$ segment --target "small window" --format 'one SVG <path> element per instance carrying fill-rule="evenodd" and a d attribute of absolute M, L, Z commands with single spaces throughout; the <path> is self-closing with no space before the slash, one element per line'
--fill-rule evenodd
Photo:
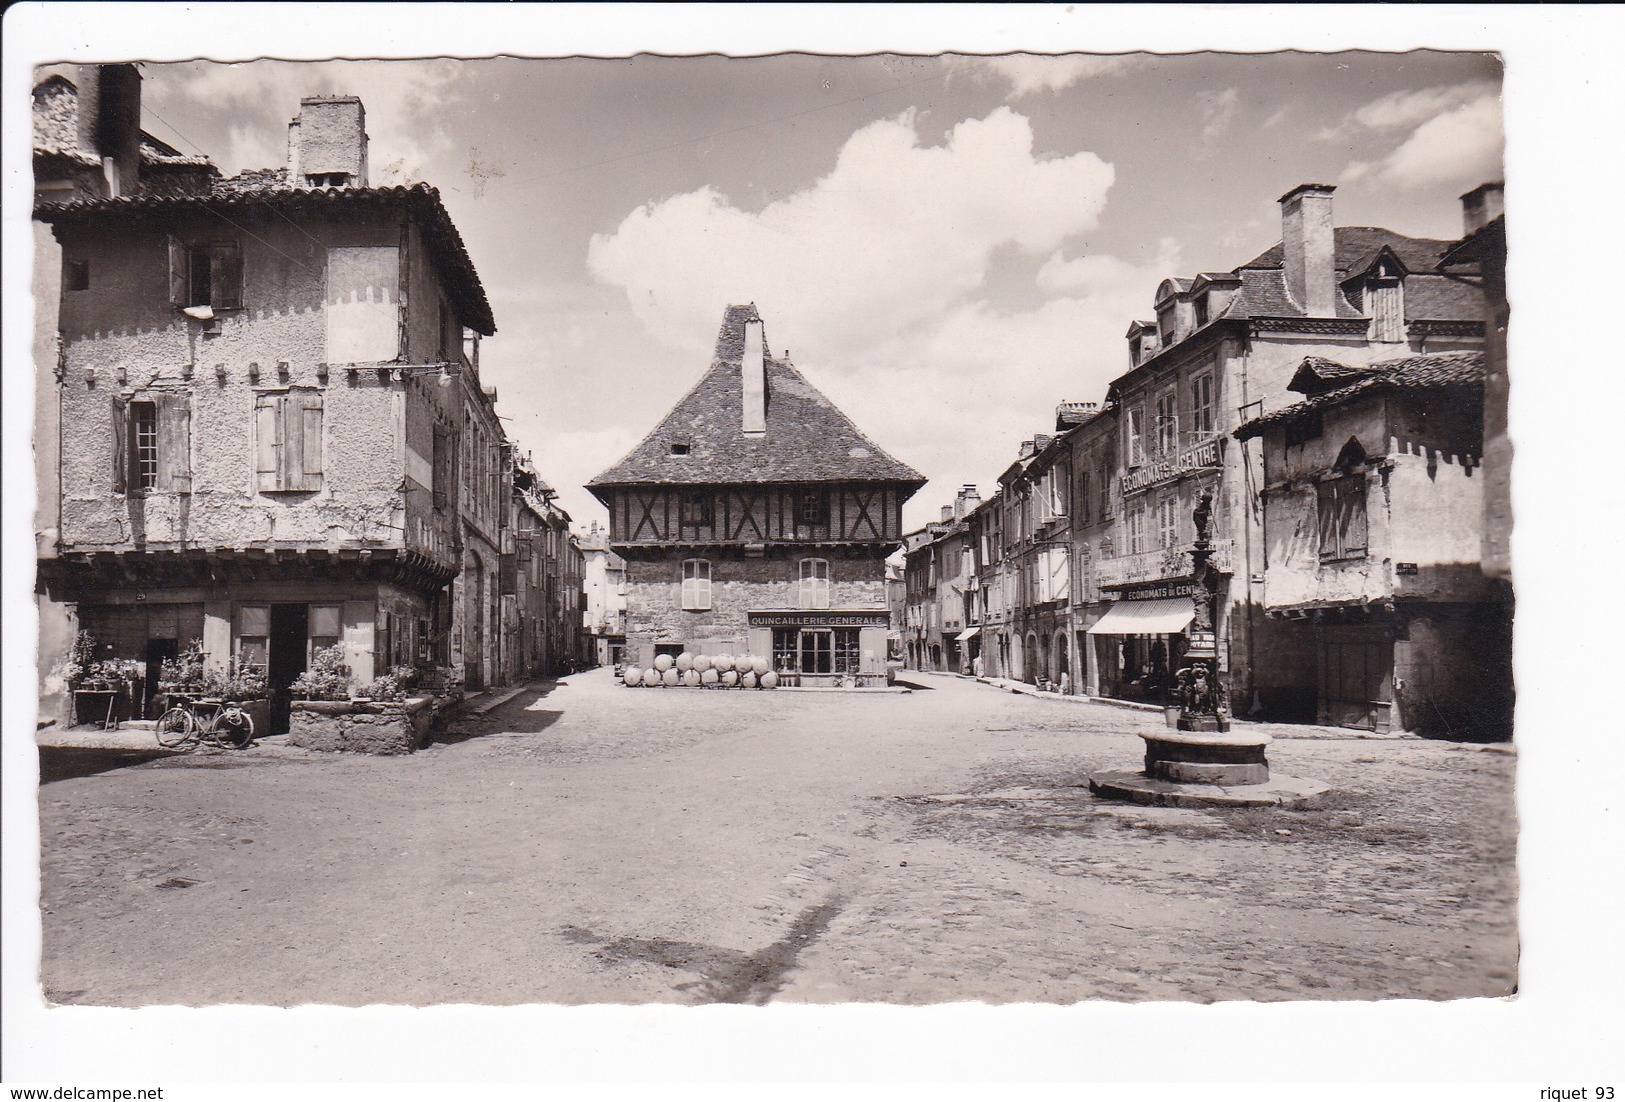
<path fill-rule="evenodd" d="M 241 308 L 243 299 L 243 267 L 240 246 L 235 242 L 214 241 L 187 245 L 172 237 L 168 239 L 170 295 L 171 304 L 184 308 L 210 307 L 217 310 Z"/>
<path fill-rule="evenodd" d="M 686 456 L 690 454 L 691 446 L 688 442 L 677 442 L 675 441 L 670 444 L 670 454 L 677 456 Z"/>
<path fill-rule="evenodd" d="M 691 559 L 684 562 L 681 590 L 681 607 L 685 610 L 709 610 L 711 606 L 711 567 L 708 561 L 700 559 Z"/>
<path fill-rule="evenodd" d="M 1136 405 L 1128 411 L 1126 444 L 1128 455 L 1128 464 L 1131 468 L 1139 466 L 1145 461 L 1144 420 L 1144 409 Z"/>
<path fill-rule="evenodd" d="M 803 609 L 828 609 L 830 605 L 830 574 L 828 561 L 824 559 L 805 559 L 800 561 L 800 580 L 798 598 L 798 606 Z"/>
<path fill-rule="evenodd" d="M 148 491 L 156 488 L 158 481 L 158 420 L 156 403 L 144 401 L 131 402 L 129 415 L 133 464 L 132 471 L 133 488 L 140 491 Z"/>
<path fill-rule="evenodd" d="M 1321 561 L 1337 561 L 1365 558 L 1367 551 L 1367 522 L 1365 477 L 1363 471 L 1345 474 L 1319 483 L 1317 487 L 1320 557 Z"/>
<path fill-rule="evenodd" d="M 822 527 L 828 523 L 828 503 L 827 496 L 823 491 L 811 490 L 802 492 L 797 505 L 797 522 L 800 527 Z"/>
<path fill-rule="evenodd" d="M 270 607 L 266 605 L 246 605 L 239 608 L 237 659 L 240 666 L 253 666 L 262 670 L 266 668 L 268 660 L 268 641 L 270 625 Z"/>
<path fill-rule="evenodd" d="M 1209 313 L 1208 296 L 1203 295 L 1194 300 L 1194 314 L 1195 324 L 1198 328 L 1207 324 L 1210 317 Z"/>
<path fill-rule="evenodd" d="M 1086 527 L 1092 523 L 1093 493 L 1092 473 L 1088 470 L 1079 471 L 1078 480 L 1078 493 L 1077 497 L 1079 509 L 1078 523 Z"/>
<path fill-rule="evenodd" d="M 255 446 L 257 470 L 257 489 L 261 491 L 319 491 L 323 484 L 323 395 L 312 391 L 290 391 L 285 393 L 263 393 L 255 396 Z"/>
<path fill-rule="evenodd" d="M 708 527 L 712 525 L 714 517 L 712 496 L 706 492 L 691 492 L 684 494 L 681 504 L 681 524 L 685 527 Z"/>
<path fill-rule="evenodd" d="M 1199 437 L 1207 437 L 1215 432 L 1215 422 L 1214 377 L 1212 373 L 1203 373 L 1193 378 L 1191 386 L 1192 432 Z"/>
<path fill-rule="evenodd" d="M 68 291 L 84 291 L 90 289 L 90 266 L 87 260 L 66 260 L 64 267 L 64 288 Z"/>

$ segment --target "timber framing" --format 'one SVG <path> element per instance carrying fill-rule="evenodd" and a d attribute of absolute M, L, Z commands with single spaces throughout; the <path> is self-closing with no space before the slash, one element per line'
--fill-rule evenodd
<path fill-rule="evenodd" d="M 145 587 L 157 589 L 299 581 L 349 583 L 384 582 L 431 596 L 443 590 L 457 574 L 455 568 L 414 550 L 393 548 L 244 547 L 235 549 L 117 550 L 68 551 L 40 562 L 39 581 L 45 592 L 56 600 L 74 601 L 111 588 Z"/>

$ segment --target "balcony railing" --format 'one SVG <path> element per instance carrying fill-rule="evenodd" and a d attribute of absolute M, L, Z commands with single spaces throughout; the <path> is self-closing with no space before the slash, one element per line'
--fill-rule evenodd
<path fill-rule="evenodd" d="M 1094 560 L 1094 578 L 1096 586 L 1111 587 L 1147 582 L 1188 578 L 1194 573 L 1189 545 L 1181 547 L 1160 548 L 1145 552 Z M 1233 573 L 1233 540 L 1217 540 L 1211 542 L 1210 566 L 1223 573 Z"/>
<path fill-rule="evenodd" d="M 1149 455 L 1143 463 L 1129 471 L 1122 478 L 1122 492 L 1129 493 L 1138 491 L 1196 470 L 1216 469 L 1222 465 L 1221 436 L 1213 435 L 1183 448 Z"/>

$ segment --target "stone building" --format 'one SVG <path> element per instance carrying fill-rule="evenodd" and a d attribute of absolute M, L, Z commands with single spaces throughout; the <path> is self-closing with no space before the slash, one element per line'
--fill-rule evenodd
<path fill-rule="evenodd" d="M 1291 640 L 1294 660 L 1278 659 L 1271 671 L 1278 696 L 1291 691 L 1297 712 L 1323 723 L 1383 731 L 1398 729 L 1453 736 L 1503 737 L 1510 733 L 1511 669 L 1511 605 L 1480 567 L 1485 481 L 1482 472 L 1484 355 L 1476 352 L 1423 353 L 1359 366 L 1308 356 L 1289 385 L 1302 400 L 1241 425 L 1235 436 L 1261 444 L 1264 571 L 1259 604 Z"/>
<path fill-rule="evenodd" d="M 584 617 L 592 661 L 600 665 L 612 665 L 621 662 L 626 643 L 626 611 L 627 605 L 626 562 L 610 548 L 608 532 L 595 520 L 588 533 L 579 538 L 583 558 L 585 603 Z"/>
<path fill-rule="evenodd" d="M 462 567 L 462 516 L 486 490 L 465 444 L 469 404 L 490 407 L 463 337 L 495 332 L 490 306 L 466 249 L 433 187 L 368 187 L 363 109 L 353 97 L 307 98 L 290 132 L 289 165 L 224 180 L 198 169 L 196 188 L 141 189 L 146 164 L 119 160 L 139 138 L 111 132 L 139 118 L 139 81 L 117 77 L 121 109 L 102 124 L 104 192 L 89 171 L 70 190 L 44 186 L 35 215 L 59 245 L 58 342 L 48 424 L 56 434 L 53 533 L 39 567 L 50 598 L 69 605 L 108 656 L 145 662 L 151 687 L 159 661 L 200 640 L 211 662 L 262 665 L 272 685 L 273 729 L 285 726 L 289 684 L 319 648 L 341 642 L 357 679 L 365 683 L 397 663 L 444 665 L 455 610 L 447 589 Z M 66 133 L 65 83 L 57 82 L 44 98 Z"/>
<path fill-rule="evenodd" d="M 1096 568 L 1100 562 L 1116 553 L 1114 541 L 1119 428 L 1115 409 L 1095 403 L 1065 403 L 1058 413 L 1058 424 L 1068 424 L 1067 443 L 1071 468 L 1072 499 L 1071 536 L 1073 571 L 1073 692 L 1098 696 L 1120 696 L 1128 659 L 1119 645 L 1102 648 L 1095 644 L 1089 630 L 1109 612 L 1112 603 L 1103 597 Z"/>
<path fill-rule="evenodd" d="M 503 675 L 506 682 L 569 672 L 582 658 L 585 630 L 582 623 L 584 560 L 583 549 L 570 531 L 571 516 L 558 504 L 556 491 L 536 473 L 528 461 L 515 463 L 512 488 L 512 553 L 503 557 L 502 589 L 505 603 L 511 602 L 514 611 L 502 634 Z"/>
<path fill-rule="evenodd" d="M 969 672 L 981 645 L 980 630 L 975 619 L 977 577 L 968 516 L 981 501 L 976 487 L 967 483 L 956 494 L 954 505 L 942 506 L 940 520 L 904 537 L 904 592 L 906 624 L 912 625 L 906 637 L 912 657 L 909 668 L 958 673 Z"/>
<path fill-rule="evenodd" d="M 901 506 L 925 481 L 916 471 L 887 455 L 785 359 L 771 355 L 755 306 L 729 306 L 725 313 L 712 362 L 693 388 L 631 453 L 595 478 L 588 487 L 610 510 L 610 547 L 626 561 L 628 660 L 644 665 L 660 653 L 691 651 L 760 655 L 805 682 L 884 679 L 888 615 L 883 562 L 901 540 Z"/>
<path fill-rule="evenodd" d="M 1201 493 L 1214 493 L 1214 566 L 1221 574 L 1217 620 L 1221 665 L 1238 714 L 1290 715 L 1296 690 L 1276 673 L 1292 666 L 1296 641 L 1256 615 L 1266 558 L 1255 492 L 1262 483 L 1261 457 L 1228 436 L 1242 422 L 1273 411 L 1292 399 L 1287 385 L 1307 355 L 1358 365 L 1399 355 L 1480 347 L 1483 330 L 1477 290 L 1438 268 L 1448 242 L 1410 238 L 1381 228 L 1333 226 L 1331 186 L 1304 183 L 1281 197 L 1282 242 L 1233 270 L 1164 281 L 1155 294 L 1155 321 L 1135 322 L 1128 331 L 1132 367 L 1107 390 L 1120 430 L 1112 554 L 1094 563 L 1095 578 L 1111 608 L 1089 628 L 1101 669 L 1122 668 L 1124 694 L 1157 699 L 1180 660 L 1190 616 L 1192 512 Z"/>

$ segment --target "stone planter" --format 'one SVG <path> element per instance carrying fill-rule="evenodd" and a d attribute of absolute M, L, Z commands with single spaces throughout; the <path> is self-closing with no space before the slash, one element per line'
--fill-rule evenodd
<path fill-rule="evenodd" d="M 293 701 L 291 705 L 289 743 L 306 749 L 377 754 L 411 753 L 425 745 L 434 713 L 434 697 L 416 697 L 403 701 Z"/>

